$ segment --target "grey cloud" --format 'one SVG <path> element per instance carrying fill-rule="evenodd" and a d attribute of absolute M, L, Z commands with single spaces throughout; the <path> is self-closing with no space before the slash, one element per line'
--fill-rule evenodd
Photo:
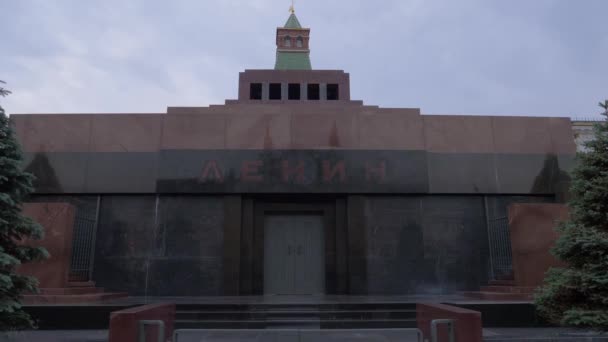
<path fill-rule="evenodd" d="M 332 1 L 309 0 L 297 2 L 297 12 L 302 23 L 312 28 L 312 62 L 316 69 L 343 69 L 351 73 L 353 97 L 369 103 L 389 107 L 420 107 L 424 113 L 451 114 L 546 115 L 591 115 L 597 113 L 596 102 L 608 97 L 608 31 L 604 17 L 608 7 L 606 0 L 571 1 L 567 0 L 382 0 L 340 0 Z M 9 112 L 163 112 L 168 105 L 210 105 L 236 96 L 238 72 L 248 68 L 272 68 L 274 61 L 274 29 L 286 21 L 289 0 L 227 0 L 205 1 L 115 0 L 93 1 L 65 0 L 21 0 L 0 2 L 0 14 L 7 13 L 0 21 L 0 29 L 4 34 L 0 79 L 7 80 L 14 94 L 2 102 Z"/>

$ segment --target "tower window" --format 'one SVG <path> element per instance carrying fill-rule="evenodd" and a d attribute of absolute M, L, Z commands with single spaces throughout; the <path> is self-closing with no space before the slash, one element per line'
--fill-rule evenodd
<path fill-rule="evenodd" d="M 281 84 L 279 83 L 271 83 L 269 86 L 269 99 L 272 100 L 280 100 L 282 99 L 281 92 L 282 94 Z"/>
<path fill-rule="evenodd" d="M 339 100 L 339 85 L 337 84 L 327 84 L 327 100 Z"/>
<path fill-rule="evenodd" d="M 250 99 L 253 100 L 261 100 L 262 98 L 262 84 L 260 83 L 251 83 L 250 86 Z"/>
<path fill-rule="evenodd" d="M 291 47 L 292 45 L 291 38 L 290 36 L 286 36 L 284 39 L 284 47 Z"/>
<path fill-rule="evenodd" d="M 308 100 L 320 100 L 320 85 L 318 84 L 308 84 L 307 88 L 308 94 Z"/>
<path fill-rule="evenodd" d="M 300 84 L 291 84 L 291 82 L 288 86 L 288 99 L 291 100 L 300 100 L 301 98 L 300 88 Z"/>
<path fill-rule="evenodd" d="M 298 36 L 296 40 L 296 47 L 301 48 L 303 47 L 304 43 L 303 38 L 300 36 Z"/>

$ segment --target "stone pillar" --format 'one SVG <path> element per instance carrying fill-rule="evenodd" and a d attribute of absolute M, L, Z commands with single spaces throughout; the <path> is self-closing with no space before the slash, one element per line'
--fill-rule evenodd
<path fill-rule="evenodd" d="M 268 101 L 269 99 L 269 83 L 267 82 L 263 82 L 262 85 L 262 100 L 264 101 Z"/>
<path fill-rule="evenodd" d="M 322 101 L 326 101 L 327 99 L 327 84 L 325 83 L 321 83 L 320 86 L 320 100 Z"/>
<path fill-rule="evenodd" d="M 286 83 L 281 83 L 281 100 L 283 101 L 288 100 L 288 84 Z"/>
<path fill-rule="evenodd" d="M 306 83 L 302 83 L 301 86 L 301 100 L 308 100 L 308 94 L 307 90 L 308 88 L 308 84 Z"/>

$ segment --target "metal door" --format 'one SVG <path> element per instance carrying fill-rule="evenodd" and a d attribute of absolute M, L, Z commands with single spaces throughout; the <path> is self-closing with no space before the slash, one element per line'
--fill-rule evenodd
<path fill-rule="evenodd" d="M 288 216 L 284 215 L 272 215 L 265 218 L 264 231 L 264 293 L 268 295 L 322 294 L 325 288 L 324 273 L 324 253 L 322 217 L 313 215 Z"/>
<path fill-rule="evenodd" d="M 292 230 L 289 216 L 269 216 L 265 218 L 264 237 L 264 294 L 289 294 L 294 287 L 295 258 L 291 241 L 292 239 Z"/>
<path fill-rule="evenodd" d="M 297 229 L 294 233 L 295 238 L 293 242 L 295 253 L 295 283 L 294 294 L 306 295 L 307 294 L 323 294 L 325 289 L 324 246 L 322 216 L 302 216 L 297 218 L 293 225 Z"/>

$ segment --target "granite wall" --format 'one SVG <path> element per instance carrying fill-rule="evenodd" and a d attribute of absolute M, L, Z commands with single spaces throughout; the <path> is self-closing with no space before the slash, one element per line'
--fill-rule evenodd
<path fill-rule="evenodd" d="M 551 252 L 559 236 L 556 227 L 562 222 L 569 218 L 569 209 L 567 205 L 557 204 L 527 203 L 529 204 L 514 204 L 509 207 L 509 225 L 513 258 L 513 265 L 515 285 L 523 287 L 540 287 L 544 281 L 545 274 L 551 267 L 565 267 L 564 263 L 557 259 Z"/>
<path fill-rule="evenodd" d="M 464 194 L 565 194 L 576 148 L 569 119 L 559 118 L 421 115 L 419 109 L 387 109 L 341 101 L 336 104 L 232 104 L 202 108 L 169 108 L 167 114 L 11 115 L 11 121 L 25 153 L 25 169 L 37 175 L 36 190 L 38 194 L 76 193 L 255 193 L 345 193 Z M 285 161 L 291 170 L 303 163 L 304 175 L 286 183 L 281 170 Z"/>
<path fill-rule="evenodd" d="M 130 295 L 146 295 L 155 296 L 172 295 L 195 296 L 221 294 L 223 272 L 222 267 L 224 210 L 222 197 L 204 196 L 193 197 L 183 196 L 102 196 L 99 224 L 97 232 L 94 278 L 98 286 L 111 290 L 127 291 Z"/>
<path fill-rule="evenodd" d="M 395 109 L 364 105 L 359 101 L 349 101 L 349 76 L 341 71 L 294 73 L 249 71 L 242 75 L 238 100 L 211 107 L 169 107 L 166 113 L 11 115 L 11 123 L 25 154 L 24 169 L 34 174 L 37 195 L 89 195 L 102 197 L 96 240 L 94 278 L 100 286 L 141 295 L 221 295 L 222 283 L 242 271 L 240 275 L 251 273 L 240 258 L 240 229 L 253 220 L 258 198 L 275 194 L 294 201 L 304 194 L 335 201 L 336 241 L 347 240 L 348 248 L 337 243 L 336 264 L 348 265 L 337 272 L 347 272 L 351 293 L 441 293 L 474 289 L 485 282 L 488 272 L 486 214 L 502 218 L 506 204 L 482 196 L 545 196 L 560 201 L 567 197 L 568 173 L 573 165 L 576 148 L 569 118 L 442 115 L 422 115 L 419 108 Z M 340 86 L 342 101 L 279 101 L 271 104 L 246 100 L 246 84 L 261 79 L 283 81 L 320 81 L 334 79 Z M 238 292 L 238 285 L 231 284 L 229 293 Z"/>
<path fill-rule="evenodd" d="M 40 241 L 24 241 L 27 245 L 40 246 L 45 248 L 49 254 L 49 258 L 41 261 L 28 263 L 21 265 L 18 270 L 23 274 L 36 277 L 39 282 L 39 288 L 62 288 L 67 287 L 69 279 L 68 278 L 72 253 L 73 228 L 74 226 L 75 208 L 71 205 L 67 203 L 26 203 L 23 208 L 23 214 L 31 218 L 44 227 L 45 234 L 44 239 Z"/>
<path fill-rule="evenodd" d="M 331 215 L 326 223 L 331 243 L 336 245 L 336 250 L 326 256 L 327 269 L 336 272 L 327 275 L 328 279 L 342 279 L 347 282 L 339 286 L 330 281 L 327 293 L 395 295 L 402 294 L 445 294 L 477 289 L 487 283 L 491 270 L 489 257 L 492 239 L 488 232 L 488 221 L 506 219 L 507 207 L 514 203 L 551 203 L 555 198 L 548 196 L 386 195 L 368 196 L 326 198 L 324 206 Z M 133 295 L 165 296 L 173 295 L 188 296 L 237 294 L 261 294 L 242 286 L 252 281 L 248 257 L 255 264 L 262 255 L 248 255 L 247 235 L 255 217 L 264 214 L 259 210 L 255 212 L 246 208 L 262 208 L 263 200 L 246 199 L 247 205 L 227 205 L 226 196 L 190 195 L 102 195 L 96 239 L 93 280 L 100 286 L 114 291 L 125 291 Z M 96 196 L 35 196 L 33 200 L 65 201 L 74 203 L 81 216 L 97 203 Z M 519 267 L 520 263 L 519 243 L 514 246 L 514 267 Z M 74 238 L 74 249 L 88 250 L 84 240 Z M 290 199 L 284 198 L 280 201 L 293 211 L 297 202 L 290 207 Z M 310 197 L 301 197 L 313 201 L 307 206 L 322 205 Z M 531 215 L 518 215 L 518 222 Z"/>
<path fill-rule="evenodd" d="M 71 252 L 71 260 L 68 260 L 69 274 L 70 281 L 90 281 L 91 251 L 94 247 L 95 233 L 95 224 L 98 216 L 97 214 L 98 196 L 84 195 L 32 195 L 27 202 L 60 203 L 68 203 L 73 206 L 75 213 L 73 228 L 73 238 L 69 241 Z"/>
<path fill-rule="evenodd" d="M 442 294 L 477 288 L 486 281 L 489 267 L 488 244 L 483 197 L 479 196 L 466 197 L 460 196 L 415 196 L 413 197 L 368 197 L 366 206 L 368 257 L 368 290 L 370 294 Z"/>
<path fill-rule="evenodd" d="M 484 201 L 488 204 L 488 215 L 506 215 L 507 204 L 519 202 L 553 202 L 552 197 L 514 196 L 495 196 L 484 198 L 484 196 L 368 196 L 365 204 L 367 256 L 367 289 L 370 294 L 443 294 L 469 290 L 476 290 L 487 283 L 490 272 L 489 244 L 485 205 Z"/>

